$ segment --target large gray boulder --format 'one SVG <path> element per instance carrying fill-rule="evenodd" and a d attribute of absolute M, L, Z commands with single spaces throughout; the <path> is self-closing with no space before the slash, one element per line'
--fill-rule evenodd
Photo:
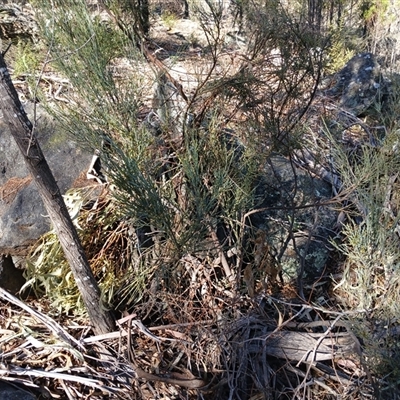
<path fill-rule="evenodd" d="M 0 118 L 0 254 L 25 255 L 32 244 L 43 234 L 49 230 L 50 222 L 43 204 L 33 180 L 27 170 L 22 156 L 4 121 Z M 62 193 L 64 193 L 70 188 L 82 172 L 84 177 L 92 156 L 80 149 L 76 143 L 59 130 L 54 122 L 38 109 L 38 117 L 36 132 L 41 147 L 49 165 L 57 181 Z M 32 116 L 32 106 L 28 106 L 28 115 Z"/>
<path fill-rule="evenodd" d="M 355 116 L 359 116 L 363 114 L 376 102 L 380 101 L 382 96 L 387 90 L 388 81 L 382 76 L 381 69 L 376 57 L 371 53 L 359 53 L 347 62 L 347 63 L 335 76 L 336 83 L 333 87 L 325 92 L 326 95 L 337 98 L 338 106 L 351 113 Z"/>
<path fill-rule="evenodd" d="M 264 173 L 257 189 L 258 204 L 257 208 L 263 211 L 253 214 L 250 224 L 257 229 L 266 232 L 265 239 L 268 245 L 267 249 L 270 254 L 269 264 L 274 261 L 276 269 L 281 271 L 281 275 L 285 282 L 289 282 L 298 278 L 303 278 L 312 280 L 322 275 L 329 259 L 330 251 L 329 241 L 336 234 L 335 229 L 338 213 L 330 207 L 319 204 L 332 198 L 332 185 L 317 177 L 312 175 L 304 169 L 297 167 L 288 159 L 278 154 L 270 158 L 265 168 Z M 265 265 L 264 268 L 271 269 L 271 265 Z"/>

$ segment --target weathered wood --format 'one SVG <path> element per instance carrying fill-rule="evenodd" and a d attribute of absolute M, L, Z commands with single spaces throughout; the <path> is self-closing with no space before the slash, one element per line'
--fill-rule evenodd
<path fill-rule="evenodd" d="M 35 127 L 28 118 L 15 90 L 5 62 L 3 57 L 0 53 L 0 108 L 14 138 L 24 158 L 27 167 L 35 182 L 51 220 L 75 279 L 84 303 L 86 307 L 95 332 L 99 334 L 110 332 L 115 328 L 115 322 L 113 316 L 102 304 L 100 290 L 92 272 L 88 261 L 79 239 L 77 232 L 73 224 L 55 179 L 40 148 L 35 132 Z"/>
<path fill-rule="evenodd" d="M 351 334 L 345 333 L 333 333 L 325 337 L 323 333 L 315 333 L 284 331 L 280 331 L 270 335 L 266 341 L 266 353 L 271 356 L 292 361 L 312 362 L 328 360 L 344 357 L 356 353 L 356 345 Z"/>

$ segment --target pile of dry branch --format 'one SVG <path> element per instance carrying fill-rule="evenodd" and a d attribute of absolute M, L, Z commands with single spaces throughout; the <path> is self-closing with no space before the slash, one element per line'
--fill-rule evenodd
<path fill-rule="evenodd" d="M 249 312 L 229 318 L 147 327 L 135 315 L 129 315 L 119 320 L 119 330 L 104 336 L 91 336 L 91 328 L 83 321 L 74 321 L 63 316 L 62 325 L 46 314 L 42 304 L 31 300 L 31 306 L 0 289 L 1 304 L 1 379 L 23 386 L 37 395 L 55 398 L 122 398 L 126 399 L 175 398 L 231 399 L 347 398 L 356 399 L 371 395 L 372 387 L 371 377 L 363 365 L 360 344 L 352 332 L 344 314 L 332 313 L 304 304 L 287 303 L 271 297 L 264 297 L 247 305 Z"/>

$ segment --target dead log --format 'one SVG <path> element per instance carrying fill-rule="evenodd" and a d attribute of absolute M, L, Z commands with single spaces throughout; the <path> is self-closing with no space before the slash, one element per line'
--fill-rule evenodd
<path fill-rule="evenodd" d="M 354 341 L 352 335 L 346 332 L 340 333 L 332 333 L 326 336 L 322 333 L 315 333 L 288 331 L 280 331 L 267 336 L 265 352 L 269 355 L 278 358 L 285 359 L 291 361 L 299 361 L 307 363 L 331 360 L 347 356 L 356 353 L 355 349 L 357 345 Z"/>

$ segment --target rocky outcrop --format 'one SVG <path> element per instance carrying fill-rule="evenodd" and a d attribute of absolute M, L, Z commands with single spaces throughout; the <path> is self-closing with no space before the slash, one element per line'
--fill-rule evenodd
<path fill-rule="evenodd" d="M 269 251 L 269 258 L 264 258 L 270 265 L 260 265 L 270 277 L 276 278 L 275 274 L 280 273 L 285 282 L 302 277 L 313 279 L 321 275 L 328 261 L 330 253 L 328 242 L 335 234 L 334 228 L 337 220 L 337 212 L 328 206 L 319 205 L 332 197 L 332 185 L 319 178 L 311 175 L 306 170 L 297 167 L 285 157 L 276 155 L 271 158 L 266 166 L 260 183 L 257 188 L 258 206 L 260 212 L 253 214 L 251 221 L 253 226 L 262 231 L 266 232 L 265 239 L 267 243 L 262 251 Z"/>
<path fill-rule="evenodd" d="M 28 3 L 20 1 L 18 5 L 17 2 L 10 2 L 0 5 L 0 39 L 11 40 L 30 39 L 34 39 L 37 35 L 38 28 L 34 16 L 34 12 L 31 5 Z"/>
<path fill-rule="evenodd" d="M 336 83 L 333 88 L 326 91 L 325 94 L 338 99 L 337 103 L 339 107 L 350 112 L 355 116 L 359 116 L 365 113 L 376 101 L 380 101 L 380 98 L 387 89 L 388 81 L 384 79 L 381 72 L 381 68 L 375 56 L 371 53 L 361 53 L 353 57 L 335 76 Z"/>
<path fill-rule="evenodd" d="M 316 116 L 311 125 L 315 136 L 320 135 L 318 145 L 294 151 L 290 160 L 281 156 L 273 156 L 266 168 L 259 191 L 261 201 L 260 208 L 266 210 L 254 216 L 253 225 L 260 227 L 267 233 L 269 248 L 272 252 L 285 281 L 300 277 L 305 278 L 315 278 L 322 274 L 330 256 L 329 241 L 340 232 L 339 215 L 332 207 L 321 205 L 343 189 L 340 176 L 334 168 L 335 163 L 330 152 L 331 144 L 327 143 L 325 147 L 321 144 L 336 137 L 343 146 L 355 146 L 364 143 L 374 146 L 378 145 L 360 117 L 367 114 L 375 104 L 384 101 L 384 96 L 390 89 L 390 81 L 384 77 L 376 57 L 371 52 L 355 55 L 334 77 L 333 87 L 321 91 L 310 110 Z M 320 104 L 329 101 L 331 113 L 329 119 L 332 126 L 332 132 L 337 132 L 329 140 L 324 133 L 323 108 Z M 354 125 L 361 127 L 354 135 L 348 128 Z M 315 143 L 313 138 L 309 143 Z"/>
<path fill-rule="evenodd" d="M 26 254 L 30 245 L 37 241 L 40 236 L 49 230 L 50 222 L 43 204 L 33 181 L 27 170 L 22 156 L 7 127 L 0 119 L 0 254 L 21 255 Z M 82 172 L 86 172 L 92 156 L 82 151 L 77 144 L 57 129 L 56 124 L 47 117 L 42 111 L 38 110 L 38 118 L 36 131 L 40 145 L 57 181 L 62 193 L 69 189 Z M 32 115 L 32 106 L 28 106 L 28 114 Z"/>

